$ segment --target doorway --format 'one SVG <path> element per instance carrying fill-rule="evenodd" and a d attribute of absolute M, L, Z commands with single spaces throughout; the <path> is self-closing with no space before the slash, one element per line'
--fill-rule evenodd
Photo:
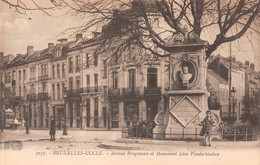
<path fill-rule="evenodd" d="M 147 122 L 149 122 L 154 121 L 155 117 L 158 112 L 158 102 L 156 101 L 147 101 L 147 112 L 146 110 L 147 114 Z"/>

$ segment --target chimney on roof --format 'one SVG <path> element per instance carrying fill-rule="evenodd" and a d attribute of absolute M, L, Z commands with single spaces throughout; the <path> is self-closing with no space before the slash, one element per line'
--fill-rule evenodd
<path fill-rule="evenodd" d="M 251 63 L 250 66 L 250 67 L 253 71 L 255 68 L 254 63 Z"/>
<path fill-rule="evenodd" d="M 31 55 L 33 52 L 33 46 L 27 46 L 27 55 Z"/>
<path fill-rule="evenodd" d="M 14 55 L 13 54 L 9 54 L 8 56 L 7 54 L 8 62 L 10 62 L 14 59 Z"/>
<path fill-rule="evenodd" d="M 101 34 L 100 32 L 93 32 L 92 31 L 93 35 L 94 38 Z"/>
<path fill-rule="evenodd" d="M 245 61 L 245 65 L 248 66 L 249 66 L 249 61 Z"/>
<path fill-rule="evenodd" d="M 4 57 L 4 53 L 2 52 L 0 52 L 0 68 L 2 66 Z"/>
<path fill-rule="evenodd" d="M 78 33 L 77 35 L 76 33 L 76 41 L 78 41 L 78 40 L 83 38 L 83 34 L 82 33 Z"/>
<path fill-rule="evenodd" d="M 54 47 L 54 43 L 48 43 L 48 49 L 50 50 Z"/>
<path fill-rule="evenodd" d="M 69 41 L 68 40 L 67 38 L 62 38 L 58 40 L 58 42 L 59 40 L 61 44 L 65 44 Z"/>

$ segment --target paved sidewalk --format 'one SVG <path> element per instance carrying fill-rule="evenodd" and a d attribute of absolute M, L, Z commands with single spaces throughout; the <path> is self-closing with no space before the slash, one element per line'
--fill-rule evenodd
<path fill-rule="evenodd" d="M 26 141 L 32 141 L 45 140 L 49 140 L 50 138 L 49 131 L 45 130 L 30 130 L 28 135 L 25 130 L 4 130 L 4 132 L 0 133 L 0 143 L 2 143 L 6 141 L 11 141 L 15 140 L 23 142 Z M 56 139 L 68 139 L 73 137 L 71 136 L 66 136 L 61 134 L 64 133 L 60 130 L 56 131 Z"/>

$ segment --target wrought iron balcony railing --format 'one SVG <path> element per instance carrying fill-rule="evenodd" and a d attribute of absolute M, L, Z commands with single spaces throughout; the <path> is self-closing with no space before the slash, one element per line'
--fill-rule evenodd
<path fill-rule="evenodd" d="M 45 76 L 40 76 L 38 77 L 39 81 L 49 80 L 47 79 L 49 79 L 48 75 L 43 75 Z"/>
<path fill-rule="evenodd" d="M 37 99 L 36 94 L 27 94 L 27 101 L 35 101 Z"/>
<path fill-rule="evenodd" d="M 90 93 L 88 94 L 98 93 L 102 92 L 102 87 L 101 86 L 98 86 L 94 87 L 89 87 L 83 88 L 83 93 Z"/>
<path fill-rule="evenodd" d="M 38 93 L 38 99 L 41 100 L 47 100 L 51 97 L 48 97 L 48 93 L 46 92 L 42 92 L 44 93 Z"/>
<path fill-rule="evenodd" d="M 137 87 L 133 88 L 128 88 L 112 89 L 110 88 L 108 91 L 108 96 L 110 97 L 125 96 L 125 97 L 130 96 L 139 96 L 141 94 L 140 89 L 140 87 Z"/>
<path fill-rule="evenodd" d="M 144 87 L 144 94 L 147 95 L 160 95 L 161 93 L 161 87 L 151 87 L 153 88 L 149 87 Z"/>

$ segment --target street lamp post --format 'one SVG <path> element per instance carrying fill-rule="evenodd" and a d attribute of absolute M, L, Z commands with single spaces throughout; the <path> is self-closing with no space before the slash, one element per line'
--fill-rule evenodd
<path fill-rule="evenodd" d="M 236 93 L 235 87 L 232 87 L 231 93 L 232 101 L 233 113 L 232 117 L 233 116 L 234 119 L 235 117 L 235 101 L 234 103 L 235 99 L 235 91 Z"/>
<path fill-rule="evenodd" d="M 65 102 L 64 107 L 64 118 L 63 131 L 63 135 L 68 135 L 67 130 L 67 124 L 66 120 L 67 122 L 66 115 L 66 102 L 67 96 L 65 93 L 63 97 L 64 97 L 64 104 Z"/>

